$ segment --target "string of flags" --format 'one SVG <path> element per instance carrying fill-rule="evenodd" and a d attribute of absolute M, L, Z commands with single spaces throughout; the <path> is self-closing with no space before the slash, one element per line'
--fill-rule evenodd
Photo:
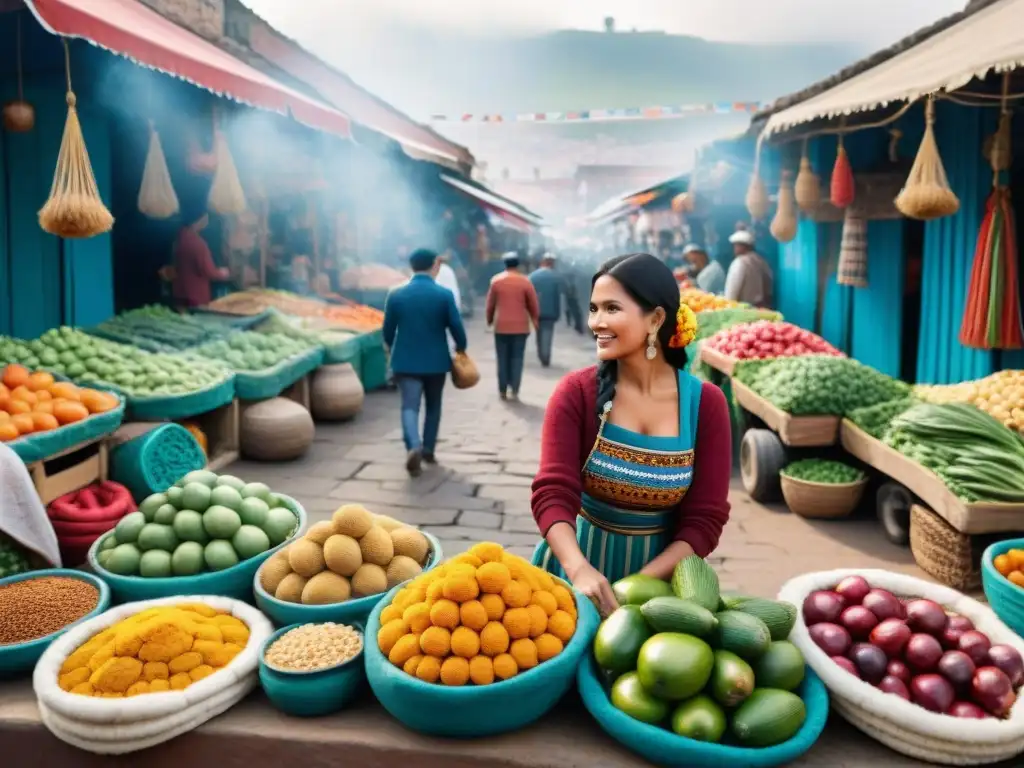
<path fill-rule="evenodd" d="M 526 113 L 464 113 L 460 115 L 432 114 L 429 122 L 494 123 L 560 123 L 679 119 L 698 114 L 716 114 L 753 113 L 759 111 L 764 105 L 758 102 L 724 102 L 714 103 L 628 108 Z"/>

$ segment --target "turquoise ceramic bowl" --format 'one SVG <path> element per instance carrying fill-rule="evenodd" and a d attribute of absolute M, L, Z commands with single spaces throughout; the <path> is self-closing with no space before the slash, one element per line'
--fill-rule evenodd
<path fill-rule="evenodd" d="M 458 738 L 485 737 L 520 730 L 548 713 L 573 685 L 579 663 L 589 650 L 600 619 L 594 606 L 582 595 L 575 593 L 578 615 L 576 632 L 561 654 L 533 669 L 519 674 L 508 680 L 482 686 L 451 687 L 423 682 L 391 664 L 378 647 L 376 639 L 380 626 L 380 614 L 391 602 L 400 587 L 395 587 L 375 608 L 368 621 L 366 635 L 370 639 L 364 649 L 368 681 L 377 699 L 390 714 L 410 729 L 431 735 Z"/>
<path fill-rule="evenodd" d="M 737 765 L 746 768 L 769 768 L 790 764 L 810 749 L 821 735 L 829 715 L 829 696 L 824 684 L 808 665 L 803 683 L 796 693 L 804 700 L 807 715 L 804 724 L 793 738 L 775 746 L 763 748 L 750 748 L 721 744 L 711 744 L 679 736 L 670 731 L 635 719 L 613 706 L 599 676 L 599 671 L 591 653 L 587 653 L 577 672 L 578 688 L 585 706 L 603 730 L 629 749 L 654 764 L 668 768 L 689 768 L 696 765 L 705 768 L 732 768 Z"/>
<path fill-rule="evenodd" d="M 995 543 L 986 548 L 981 558 L 983 590 L 989 605 L 1000 619 L 1018 635 L 1024 636 L 1024 589 L 1012 583 L 998 572 L 993 563 L 996 557 L 1013 549 L 1024 549 L 1024 539 L 1018 538 Z"/>
<path fill-rule="evenodd" d="M 304 605 L 282 601 L 269 594 L 260 583 L 258 569 L 251 584 L 257 607 L 279 627 L 295 624 L 320 623 L 331 622 L 351 625 L 357 623 L 364 624 L 374 608 L 387 593 L 349 600 L 343 603 L 324 605 Z M 431 534 L 421 531 L 430 544 L 431 553 L 424 568 L 424 572 L 431 570 L 441 562 L 443 554 L 440 542 Z"/>
<path fill-rule="evenodd" d="M 139 576 L 124 576 L 109 572 L 100 565 L 96 556 L 106 536 L 98 538 L 89 550 L 87 559 L 90 568 L 109 586 L 114 602 L 118 604 L 182 595 L 211 595 L 228 597 L 250 603 L 253 601 L 252 586 L 254 575 L 265 560 L 300 535 L 306 528 L 307 516 L 303 507 L 293 498 L 280 494 L 276 494 L 283 504 L 294 512 L 298 519 L 298 527 L 290 539 L 274 548 L 222 571 L 200 573 L 196 575 L 161 578 L 146 578 Z"/>
<path fill-rule="evenodd" d="M 96 607 L 90 612 L 77 621 L 58 631 L 46 636 L 18 644 L 0 645 L 0 678 L 11 678 L 30 672 L 42 654 L 51 643 L 71 627 L 101 614 L 107 610 L 111 601 L 111 593 L 107 584 L 92 574 L 70 569 L 47 569 L 14 575 L 0 580 L 0 588 L 10 584 L 31 579 L 52 576 L 58 576 L 82 580 L 96 587 L 100 593 Z"/>
<path fill-rule="evenodd" d="M 347 661 L 329 668 L 308 672 L 289 671 L 270 666 L 265 660 L 266 651 L 276 640 L 289 631 L 304 625 L 296 624 L 279 629 L 264 642 L 259 652 L 259 679 L 268 698 L 274 707 L 286 714 L 296 717 L 322 717 L 338 712 L 347 706 L 359 693 L 366 678 L 363 651 Z M 349 625 L 363 634 L 363 625 L 354 623 Z M 366 642 L 364 635 L 363 641 L 364 649 Z"/>

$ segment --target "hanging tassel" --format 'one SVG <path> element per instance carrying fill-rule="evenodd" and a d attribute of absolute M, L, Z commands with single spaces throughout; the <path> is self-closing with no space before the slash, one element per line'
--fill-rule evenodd
<path fill-rule="evenodd" d="M 867 223 L 864 218 L 854 212 L 854 207 L 848 207 L 845 212 L 836 280 L 837 284 L 859 288 L 867 288 L 868 282 Z"/>
<path fill-rule="evenodd" d="M 843 144 L 843 138 L 841 134 L 838 139 L 837 159 L 834 165 L 830 182 L 830 201 L 833 206 L 840 209 L 844 209 L 853 203 L 855 198 L 855 181 L 850 162 Z"/>
<path fill-rule="evenodd" d="M 934 134 L 935 112 L 934 98 L 929 97 L 926 106 L 926 124 L 923 138 L 916 157 L 904 187 L 895 200 L 895 205 L 898 211 L 909 218 L 925 221 L 952 215 L 958 211 L 960 203 L 957 197 L 950 188 Z"/>
<path fill-rule="evenodd" d="M 811 214 L 816 211 L 820 203 L 821 195 L 820 179 L 814 171 L 808 155 L 808 143 L 805 138 L 799 170 L 795 183 L 795 199 L 800 210 L 807 214 Z"/>
<path fill-rule="evenodd" d="M 110 231 L 115 221 L 101 198 L 89 158 L 76 108 L 76 99 L 71 83 L 69 46 L 65 39 L 64 44 L 68 112 L 49 197 L 37 215 L 41 228 L 48 233 L 65 238 L 86 238 Z"/>
<path fill-rule="evenodd" d="M 222 215 L 236 215 L 245 211 L 247 207 L 245 195 L 225 136 L 219 129 L 215 129 L 214 150 L 216 161 L 216 167 L 209 195 L 209 210 Z"/>
<path fill-rule="evenodd" d="M 773 237 L 780 243 L 789 243 L 796 237 L 798 225 L 797 211 L 790 171 L 784 171 L 781 178 L 776 215 L 770 225 L 770 231 Z"/>
<path fill-rule="evenodd" d="M 167 219 L 179 212 L 179 201 L 174 189 L 159 136 L 151 119 L 150 121 L 150 140 L 137 202 L 138 210 L 148 217 L 159 220 Z"/>

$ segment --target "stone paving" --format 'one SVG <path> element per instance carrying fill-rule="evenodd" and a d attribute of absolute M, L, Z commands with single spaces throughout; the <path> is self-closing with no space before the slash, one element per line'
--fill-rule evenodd
<path fill-rule="evenodd" d="M 540 427 L 546 402 L 559 377 L 594 360 L 592 342 L 562 326 L 557 330 L 554 363 L 549 370 L 540 366 L 530 339 L 520 403 L 501 402 L 496 393 L 493 339 L 477 320 L 469 325 L 470 352 L 480 367 L 482 379 L 477 387 L 464 391 L 446 388 L 437 467 L 426 467 L 422 476 L 412 480 L 405 471 L 396 391 L 369 393 L 361 416 L 348 423 L 318 426 L 316 441 L 306 458 L 287 464 L 236 463 L 228 471 L 246 478 L 260 478 L 277 490 L 295 496 L 309 512 L 312 522 L 324 519 L 343 503 L 360 502 L 375 512 L 391 515 L 439 537 L 446 554 L 459 553 L 478 540 L 493 540 L 521 555 L 529 556 L 539 537 L 529 507 L 530 485 L 538 464 Z M 880 567 L 920 574 L 907 550 L 887 543 L 873 518 L 810 522 L 792 515 L 783 507 L 765 507 L 750 500 L 736 479 L 731 493 L 732 515 L 717 552 L 711 557 L 726 589 L 772 595 L 790 576 L 807 571 L 843 567 Z"/>

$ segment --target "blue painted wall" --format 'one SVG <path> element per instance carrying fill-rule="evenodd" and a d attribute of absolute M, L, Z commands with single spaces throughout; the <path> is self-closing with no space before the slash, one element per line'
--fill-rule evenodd
<path fill-rule="evenodd" d="M 903 238 L 904 224 L 901 220 L 877 220 L 868 223 L 868 288 L 848 288 L 852 302 L 849 355 L 891 376 L 899 377 L 901 372 L 901 333 L 903 320 L 904 268 Z"/>

